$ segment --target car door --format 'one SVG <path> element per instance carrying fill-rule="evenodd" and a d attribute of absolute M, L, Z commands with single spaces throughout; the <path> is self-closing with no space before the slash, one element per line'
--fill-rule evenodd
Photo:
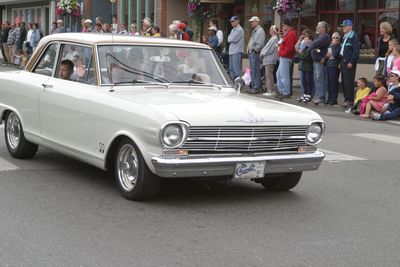
<path fill-rule="evenodd" d="M 10 106 L 15 108 L 19 114 L 24 128 L 25 136 L 30 141 L 35 142 L 40 136 L 39 98 L 43 89 L 43 85 L 50 79 L 54 71 L 54 62 L 58 47 L 58 42 L 54 43 L 51 43 L 43 49 L 41 54 L 37 59 L 36 63 L 31 71 L 26 71 L 14 72 L 14 76 L 12 78 L 12 83 L 5 89 L 7 89 L 2 96 L 3 97 L 10 100 Z"/>
<path fill-rule="evenodd" d="M 92 48 L 87 46 L 72 44 L 62 44 L 60 50 L 58 64 L 55 75 L 47 81 L 46 87 L 41 96 L 40 103 L 41 133 L 48 143 L 55 147 L 86 157 L 99 157 L 98 150 L 100 140 L 96 138 L 98 115 L 99 111 L 96 104 L 99 93 L 99 88 L 94 74 Z M 67 61 L 74 63 L 74 72 L 70 80 L 60 78 L 60 66 Z M 73 45 L 76 52 L 72 58 L 67 57 L 70 50 Z M 84 70 L 84 76 L 76 69 L 83 66 Z"/>

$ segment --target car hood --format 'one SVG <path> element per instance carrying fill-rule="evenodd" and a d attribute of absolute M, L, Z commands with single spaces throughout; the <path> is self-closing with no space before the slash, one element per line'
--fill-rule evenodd
<path fill-rule="evenodd" d="M 125 100 L 148 106 L 157 111 L 163 113 L 172 113 L 180 120 L 185 121 L 193 126 L 200 125 L 214 126 L 227 125 L 237 126 L 256 125 L 308 125 L 311 121 L 322 120 L 318 114 L 310 110 L 300 107 L 277 101 L 267 99 L 259 97 L 240 94 L 231 89 L 224 89 L 220 90 L 212 89 L 156 89 L 152 88 L 143 90 L 119 90 L 115 92 L 115 96 Z"/>

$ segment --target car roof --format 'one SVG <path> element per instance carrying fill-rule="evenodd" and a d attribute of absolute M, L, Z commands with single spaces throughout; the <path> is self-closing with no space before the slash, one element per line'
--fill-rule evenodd
<path fill-rule="evenodd" d="M 41 43 L 47 43 L 52 41 L 75 42 L 82 43 L 90 45 L 99 44 L 134 44 L 153 45 L 155 44 L 163 46 L 176 46 L 198 48 L 209 48 L 209 46 L 199 43 L 166 38 L 155 37 L 135 36 L 118 34 L 104 33 L 62 33 L 58 34 L 54 34 L 44 37 L 41 41 Z"/>

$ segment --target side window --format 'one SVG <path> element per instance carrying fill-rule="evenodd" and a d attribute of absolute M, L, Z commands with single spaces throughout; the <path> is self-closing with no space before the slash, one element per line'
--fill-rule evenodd
<path fill-rule="evenodd" d="M 67 61 L 73 64 L 73 68 L 72 75 L 68 77 L 70 80 L 83 83 L 92 84 L 96 84 L 96 76 L 94 71 L 93 62 L 93 55 L 92 48 L 84 46 L 72 44 L 63 44 L 61 48 L 61 60 L 59 65 L 61 65 Z M 54 76 L 57 78 L 66 78 L 65 75 L 60 76 L 60 66 L 58 66 L 56 75 Z"/>
<path fill-rule="evenodd" d="M 57 53 L 58 43 L 54 43 L 47 47 L 47 48 L 45 52 L 40 58 L 33 72 L 36 73 L 48 76 L 52 76 L 53 72 L 55 68 L 56 58 Z"/>

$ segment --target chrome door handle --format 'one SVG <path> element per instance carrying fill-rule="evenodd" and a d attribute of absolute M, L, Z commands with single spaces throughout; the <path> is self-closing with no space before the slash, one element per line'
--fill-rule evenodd
<path fill-rule="evenodd" d="M 53 88 L 53 85 L 49 84 L 42 84 L 42 85 L 44 89 Z"/>

